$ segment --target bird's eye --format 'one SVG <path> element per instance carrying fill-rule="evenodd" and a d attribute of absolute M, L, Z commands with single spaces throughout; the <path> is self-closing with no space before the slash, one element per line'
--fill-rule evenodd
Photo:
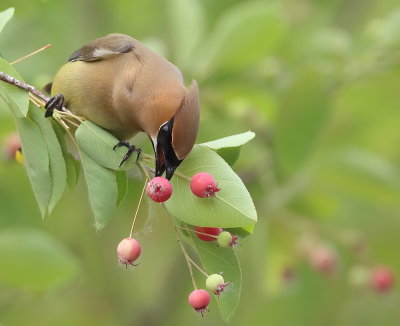
<path fill-rule="evenodd" d="M 162 128 L 162 129 L 164 132 L 168 132 L 169 131 L 169 127 L 166 123 Z"/>

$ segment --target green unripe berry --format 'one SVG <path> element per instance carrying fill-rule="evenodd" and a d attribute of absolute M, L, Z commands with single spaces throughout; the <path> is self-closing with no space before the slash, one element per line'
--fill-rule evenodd
<path fill-rule="evenodd" d="M 217 238 L 217 242 L 218 246 L 225 248 L 231 247 L 232 241 L 232 236 L 228 231 L 224 231 L 220 233 Z"/>
<path fill-rule="evenodd" d="M 219 274 L 212 274 L 211 276 L 210 274 L 206 280 L 206 287 L 210 290 L 214 292 L 216 290 L 217 290 L 220 285 L 224 284 L 224 278 Z"/>

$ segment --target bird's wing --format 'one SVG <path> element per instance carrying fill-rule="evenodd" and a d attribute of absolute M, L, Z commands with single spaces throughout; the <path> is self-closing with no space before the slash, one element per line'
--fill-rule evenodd
<path fill-rule="evenodd" d="M 134 48 L 134 39 L 126 35 L 120 34 L 110 34 L 106 36 L 98 39 L 82 47 L 73 53 L 71 55 L 68 59 L 69 62 L 80 61 L 85 61 L 89 62 L 94 61 L 103 60 L 113 56 L 123 54 L 132 51 Z"/>

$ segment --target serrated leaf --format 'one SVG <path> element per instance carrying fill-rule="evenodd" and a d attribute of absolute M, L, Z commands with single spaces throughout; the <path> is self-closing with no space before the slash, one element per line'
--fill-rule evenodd
<path fill-rule="evenodd" d="M 212 174 L 215 178 L 221 191 L 218 192 L 216 197 L 206 198 L 199 198 L 192 194 L 189 185 L 189 180 L 181 177 L 177 174 L 172 178 L 173 192 L 172 196 L 165 204 L 167 208 L 173 216 L 182 221 L 189 224 L 198 226 L 219 227 L 246 227 L 256 222 L 257 218 L 257 214 L 251 197 L 242 181 L 225 161 L 217 154 L 213 151 L 203 146 L 196 145 L 189 156 L 183 161 L 178 170 L 181 173 L 189 178 L 198 172 L 204 171 Z"/>
<path fill-rule="evenodd" d="M 90 121 L 83 121 L 77 129 L 75 133 L 75 137 L 81 151 L 85 152 L 90 158 L 103 167 L 114 170 L 126 170 L 130 168 L 135 164 L 136 157 L 134 152 L 129 159 L 119 168 L 119 165 L 127 151 L 127 147 L 120 147 L 113 150 L 113 148 L 119 141 L 118 139 L 105 130 Z"/>
<path fill-rule="evenodd" d="M 43 232 L 32 229 L 20 230 L 22 229 L 10 229 L 0 231 L 0 259 L 2 262 L 2 267 L 0 270 L 0 282 L 11 286 L 34 290 L 47 290 L 50 288 L 60 286 L 73 279 L 77 273 L 79 267 L 76 259 L 70 251 L 61 243 L 58 240 Z"/>
<path fill-rule="evenodd" d="M 38 203 L 43 218 L 46 214 L 52 190 L 52 182 L 49 170 L 49 156 L 46 143 L 38 126 L 32 121 L 30 112 L 26 118 L 21 118 L 15 117 L 18 132 L 20 137 L 22 150 L 24 156 L 25 164 L 32 188 Z"/>
<path fill-rule="evenodd" d="M 205 25 L 204 12 L 202 4 L 199 0 L 168 0 L 169 18 L 169 23 L 171 27 L 171 32 L 175 59 L 178 66 L 182 67 L 186 66 L 190 69 L 191 65 L 191 55 L 201 40 L 204 33 Z"/>
<path fill-rule="evenodd" d="M 279 6 L 263 1 L 247 1 L 238 4 L 227 11 L 219 20 L 215 28 L 211 33 L 209 37 L 204 40 L 197 52 L 195 59 L 197 71 L 196 75 L 201 76 L 207 76 L 218 67 L 220 71 L 225 69 L 230 71 L 243 68 L 266 56 L 268 52 L 272 52 L 277 49 L 287 29 L 287 25 L 280 12 Z"/>
<path fill-rule="evenodd" d="M 98 164 L 93 160 L 85 152 L 80 152 L 83 169 L 88 189 L 90 203 L 95 219 L 95 226 L 97 230 L 101 230 L 109 221 L 115 211 L 118 195 L 118 190 L 115 171 L 106 168 Z"/>
<path fill-rule="evenodd" d="M 230 136 L 207 142 L 199 144 L 199 145 L 206 146 L 211 149 L 218 150 L 218 149 L 234 147 L 239 147 L 245 144 L 251 140 L 255 137 L 255 133 L 250 131 L 248 131 L 243 133 Z"/>
<path fill-rule="evenodd" d="M 7 23 L 12 17 L 14 15 L 14 11 L 15 11 L 13 7 L 12 7 L 0 12 L 0 33 L 1 33 L 4 27 Z"/>
<path fill-rule="evenodd" d="M 29 96 L 28 92 L 21 89 L 15 86 L 2 81 L 0 81 L 0 93 L 6 94 L 9 102 L 13 104 L 10 108 L 14 114 L 18 117 L 26 117 L 29 107 Z M 18 80 L 23 81 L 23 80 L 19 73 L 6 61 L 0 57 L 0 71 L 18 79 Z"/>
<path fill-rule="evenodd" d="M 52 183 L 52 189 L 48 206 L 48 212 L 50 215 L 52 211 L 64 192 L 67 182 L 66 165 L 58 138 L 52 126 L 51 120 L 45 118 L 43 112 L 34 107 L 30 111 L 30 116 L 40 129 L 43 138 L 46 144 L 49 155 L 49 170 Z"/>
<path fill-rule="evenodd" d="M 240 299 L 242 284 L 242 278 L 240 264 L 233 248 L 220 248 L 216 246 L 215 242 L 207 242 L 199 240 L 191 231 L 190 233 L 191 242 L 197 253 L 207 274 L 222 273 L 225 282 L 230 282 L 228 287 L 226 287 L 219 297 L 216 300 L 223 318 L 227 322 L 231 318 L 237 306 Z M 203 288 L 203 283 L 199 286 Z M 204 283 L 204 278 L 202 277 Z"/>
<path fill-rule="evenodd" d="M 119 206 L 121 202 L 125 199 L 128 189 L 128 182 L 127 175 L 126 171 L 117 171 L 116 174 L 116 179 L 118 190 L 118 196 L 116 206 Z"/>

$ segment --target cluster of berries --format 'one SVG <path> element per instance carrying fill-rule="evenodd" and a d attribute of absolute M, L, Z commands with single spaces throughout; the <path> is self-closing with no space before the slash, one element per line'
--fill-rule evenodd
<path fill-rule="evenodd" d="M 190 181 L 190 188 L 193 194 L 201 198 L 212 197 L 216 195 L 216 192 L 220 191 L 215 181 L 214 177 L 210 174 L 206 172 L 199 172 L 192 177 Z M 157 202 L 165 202 L 171 197 L 172 193 L 172 186 L 169 181 L 165 178 L 161 177 L 155 177 L 147 184 L 146 191 L 149 197 L 153 200 Z"/>
<path fill-rule="evenodd" d="M 233 247 L 238 244 L 237 241 L 238 237 L 221 228 L 205 227 L 198 226 L 193 229 L 186 229 L 196 233 L 197 237 L 203 241 L 216 241 L 218 246 L 225 248 Z M 218 191 L 220 191 L 213 176 L 206 172 L 199 172 L 192 177 L 190 181 L 190 189 L 195 196 L 202 198 L 214 197 Z M 135 262 L 139 257 L 141 253 L 141 245 L 136 239 L 130 238 L 126 238 L 121 241 L 117 247 L 117 251 L 119 262 L 127 267 L 128 265 L 137 266 Z M 151 199 L 157 202 L 164 202 L 170 198 L 172 194 L 172 186 L 166 178 L 160 177 L 154 177 L 146 186 L 146 193 Z M 196 289 L 189 294 L 188 302 L 195 310 L 203 315 L 210 301 L 210 295 L 205 289 Z M 226 282 L 221 274 L 207 275 L 206 284 L 207 288 L 219 297 L 220 295 L 229 284 L 229 282 Z"/>
<path fill-rule="evenodd" d="M 379 293 L 385 293 L 390 291 L 395 285 L 395 279 L 396 279 L 394 270 L 390 266 L 382 265 L 377 265 L 374 267 L 369 267 L 362 265 L 353 265 L 348 271 L 348 280 L 351 285 L 359 287 L 370 288 Z M 306 250 L 307 259 L 310 266 L 315 270 L 323 274 L 328 275 L 332 274 L 334 271 L 338 269 L 339 263 L 339 258 L 338 254 L 333 247 L 325 245 L 318 245 Z M 294 277 L 295 272 L 293 268 L 286 267 L 282 272 L 282 277 L 284 281 L 291 281 Z"/>

